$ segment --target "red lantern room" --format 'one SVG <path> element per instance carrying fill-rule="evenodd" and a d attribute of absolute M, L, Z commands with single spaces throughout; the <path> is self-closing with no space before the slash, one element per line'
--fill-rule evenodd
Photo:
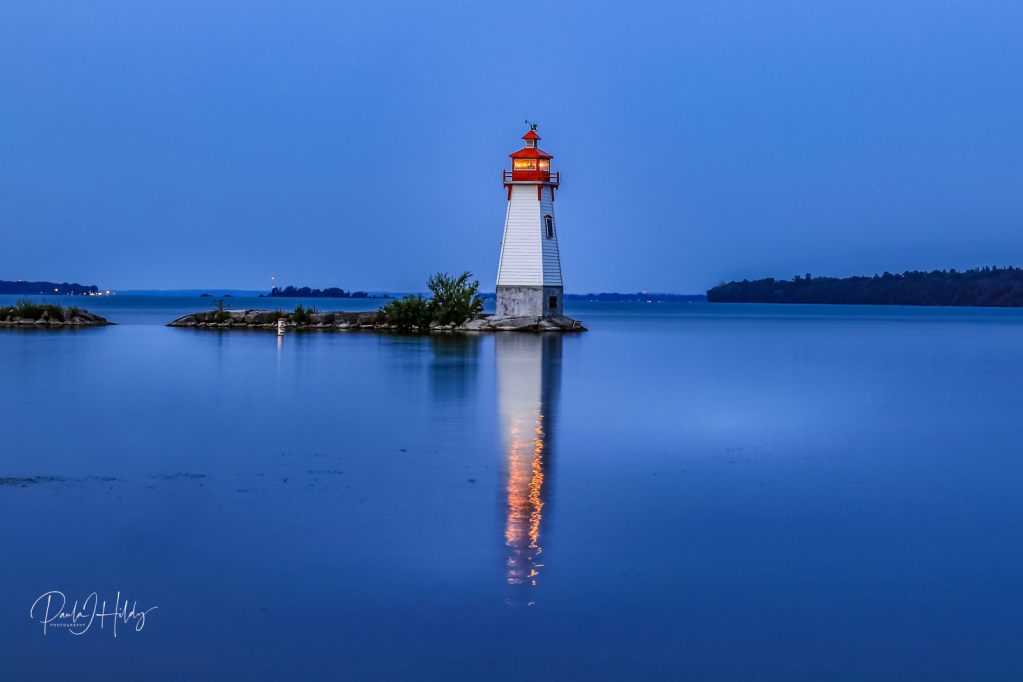
<path fill-rule="evenodd" d="M 537 143 L 541 139 L 533 129 L 522 138 L 526 141 L 526 147 L 519 151 L 509 155 L 512 160 L 512 170 L 509 179 L 507 171 L 505 175 L 505 181 L 520 182 L 534 182 L 551 183 L 550 161 L 553 157 L 537 147 Z M 558 184 L 556 180 L 551 184 Z"/>

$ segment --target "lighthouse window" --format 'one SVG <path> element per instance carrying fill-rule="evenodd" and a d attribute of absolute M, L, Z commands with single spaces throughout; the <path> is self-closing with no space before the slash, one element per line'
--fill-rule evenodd
<path fill-rule="evenodd" d="M 535 159 L 517 159 L 513 161 L 513 170 L 520 171 L 536 171 L 536 163 Z"/>
<path fill-rule="evenodd" d="M 549 170 L 549 161 L 544 159 L 540 159 L 542 160 L 539 160 L 539 168 L 541 171 L 545 171 Z"/>
<path fill-rule="evenodd" d="M 554 226 L 553 217 L 547 214 L 544 219 L 546 232 L 546 237 L 550 239 L 554 237 Z"/>

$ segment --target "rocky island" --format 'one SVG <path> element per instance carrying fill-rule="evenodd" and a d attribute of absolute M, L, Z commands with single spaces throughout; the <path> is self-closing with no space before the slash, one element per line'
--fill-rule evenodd
<path fill-rule="evenodd" d="M 554 317 L 501 317 L 481 315 L 456 323 L 444 324 L 434 321 L 421 325 L 403 325 L 390 321 L 383 311 L 357 312 L 334 311 L 330 312 L 311 311 L 298 306 L 295 312 L 256 310 L 232 310 L 200 312 L 178 318 L 166 326 L 202 329 L 234 330 L 255 329 L 275 330 L 279 319 L 284 319 L 288 329 L 300 331 L 326 331 L 359 330 L 429 332 L 464 331 L 559 331 L 586 331 L 579 321 L 562 316 Z"/>
<path fill-rule="evenodd" d="M 64 307 L 51 304 L 39 304 L 26 299 L 12 306 L 0 307 L 0 326 L 7 327 L 59 328 L 64 327 L 103 326 L 115 324 L 97 315 L 76 307 Z"/>
<path fill-rule="evenodd" d="M 223 299 L 217 299 L 212 305 L 213 310 L 184 316 L 168 324 L 173 327 L 232 329 L 276 329 L 279 320 L 284 320 L 287 327 L 298 330 L 344 330 L 357 329 L 419 333 L 453 331 L 496 331 L 563 332 L 586 331 L 579 321 L 561 315 L 539 316 L 504 316 L 483 314 L 483 298 L 477 293 L 479 281 L 470 282 L 471 273 L 465 272 L 457 277 L 450 277 L 445 273 L 438 273 L 430 277 L 427 283 L 432 295 L 429 299 L 417 294 L 392 300 L 377 311 L 363 312 L 323 312 L 299 305 L 290 313 L 280 310 L 229 310 Z"/>

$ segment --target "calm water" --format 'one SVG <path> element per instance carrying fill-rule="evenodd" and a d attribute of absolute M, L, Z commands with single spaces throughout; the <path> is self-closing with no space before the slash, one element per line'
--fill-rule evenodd
<path fill-rule="evenodd" d="M 0 478 L 55 477 L 0 485 L 0 643 L 0 678 L 16 680 L 430 679 L 459 680 L 1018 680 L 1023 678 L 1023 456 L 1023 311 L 683 304 L 576 304 L 567 310 L 592 330 L 582 335 L 391 336 L 372 333 L 290 334 L 280 344 L 273 333 L 184 331 L 161 325 L 206 303 L 183 299 L 117 297 L 84 305 L 121 326 L 75 331 L 0 330 L 3 425 Z M 142 630 L 98 616 L 88 630 L 43 626 L 32 602 L 53 589 L 80 603 L 95 591 L 111 612 L 117 594 L 149 612 Z"/>

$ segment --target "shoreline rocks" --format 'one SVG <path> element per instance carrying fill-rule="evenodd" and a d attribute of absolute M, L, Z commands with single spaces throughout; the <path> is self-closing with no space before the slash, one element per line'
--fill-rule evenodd
<path fill-rule="evenodd" d="M 37 328 L 47 328 L 103 326 L 116 324 L 100 316 L 90 313 L 86 310 L 60 307 L 61 317 L 50 316 L 48 311 L 44 310 L 39 318 L 21 317 L 14 315 L 7 315 L 0 323 L 0 327 Z"/>
<path fill-rule="evenodd" d="M 581 321 L 562 316 L 540 317 L 507 317 L 489 316 L 473 320 L 468 320 L 456 329 L 462 331 L 524 331 L 547 332 L 564 332 L 587 331 L 582 325 Z"/>
<path fill-rule="evenodd" d="M 426 332 L 475 331 L 570 332 L 587 331 L 580 322 L 563 316 L 551 317 L 508 317 L 483 316 L 457 325 L 440 325 L 434 321 L 427 329 L 412 328 L 411 332 Z M 387 324 L 378 312 L 352 312 L 335 311 L 297 314 L 286 312 L 283 316 L 290 331 L 329 331 L 354 330 L 400 331 L 397 326 Z M 277 330 L 277 317 L 271 318 L 271 311 L 261 310 L 228 310 L 195 313 L 178 318 L 165 326 L 204 329 L 254 329 Z"/>

